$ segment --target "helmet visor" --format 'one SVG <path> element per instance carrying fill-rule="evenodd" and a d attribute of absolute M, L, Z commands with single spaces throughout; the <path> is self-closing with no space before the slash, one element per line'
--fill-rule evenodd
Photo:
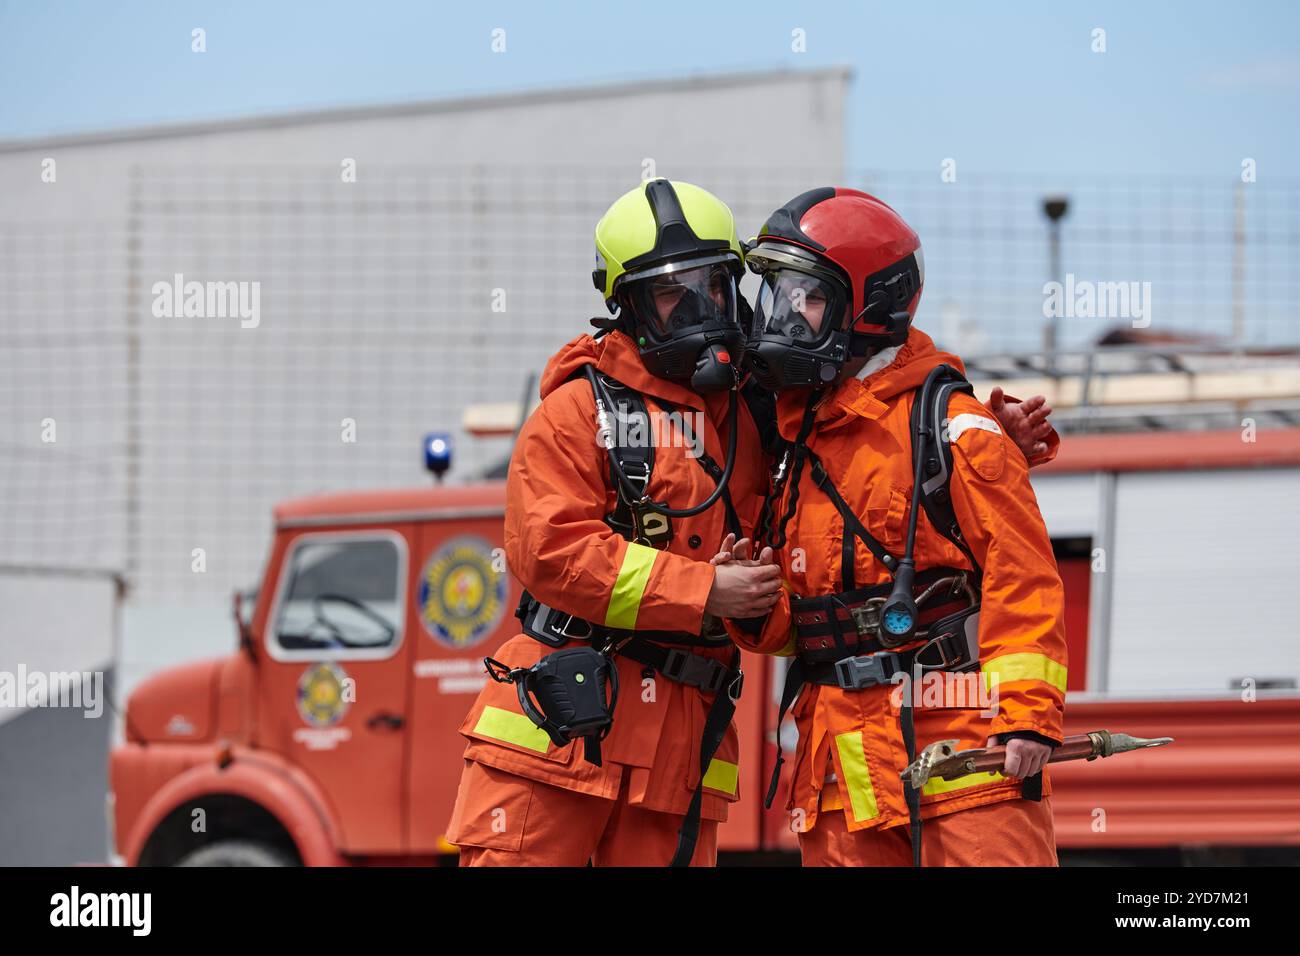
<path fill-rule="evenodd" d="M 758 335 L 781 336 L 800 346 L 814 347 L 826 341 L 833 331 L 842 328 L 847 309 L 847 297 L 842 284 L 827 277 L 791 268 L 776 268 L 763 273 L 755 309 L 754 332 Z"/>
<path fill-rule="evenodd" d="M 679 269 L 664 271 L 628 282 L 625 287 L 629 304 L 634 315 L 648 330 L 652 338 L 662 342 L 709 327 L 737 324 L 737 291 L 734 273 L 724 261 L 695 266 L 685 263 Z"/>

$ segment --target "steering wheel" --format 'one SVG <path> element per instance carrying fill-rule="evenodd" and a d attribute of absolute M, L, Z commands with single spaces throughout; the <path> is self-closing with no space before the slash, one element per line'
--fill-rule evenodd
<path fill-rule="evenodd" d="M 386 635 L 385 643 L 391 642 L 395 635 L 395 629 L 388 621 L 363 603 L 349 596 L 335 593 L 321 593 L 312 598 L 313 618 L 331 632 L 335 641 L 342 646 L 348 648 L 363 648 L 375 646 L 375 642 L 357 642 L 349 640 L 335 623 L 328 618 L 323 607 L 323 602 L 330 601 L 346 604 L 362 614 L 380 627 Z"/>

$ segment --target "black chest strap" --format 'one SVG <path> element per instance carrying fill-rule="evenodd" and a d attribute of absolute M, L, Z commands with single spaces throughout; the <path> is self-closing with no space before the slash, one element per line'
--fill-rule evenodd
<path fill-rule="evenodd" d="M 820 459 L 810 450 L 806 453 L 812 464 L 810 475 L 817 486 L 830 500 L 843 520 L 841 572 L 841 591 L 851 591 L 856 588 L 855 567 L 855 543 L 858 539 L 891 574 L 898 568 L 898 560 L 873 536 L 839 492 L 829 477 Z"/>
<path fill-rule="evenodd" d="M 609 481 L 617 496 L 614 510 L 606 516 L 606 523 L 626 539 L 660 549 L 666 547 L 672 538 L 672 525 L 668 519 L 639 506 L 639 500 L 619 478 L 615 465 L 616 460 L 628 482 L 643 499 L 647 494 L 655 462 L 655 450 L 648 410 L 643 396 L 607 375 L 599 374 L 592 378 L 599 422 L 602 411 L 606 417 L 597 438 L 607 448 L 609 459 Z M 642 436 L 643 440 L 627 441 L 633 435 Z"/>

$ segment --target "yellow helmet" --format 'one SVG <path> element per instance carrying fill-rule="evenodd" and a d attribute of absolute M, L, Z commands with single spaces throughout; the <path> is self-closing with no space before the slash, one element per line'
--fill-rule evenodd
<path fill-rule="evenodd" d="M 619 319 L 600 326 L 620 329 L 634 338 L 647 369 L 658 376 L 690 383 L 697 391 L 731 387 L 735 380 L 732 353 L 737 361 L 744 344 L 737 285 L 745 264 L 731 209 L 709 192 L 688 183 L 656 179 L 636 187 L 615 201 L 595 227 L 596 267 L 592 274 L 593 284 Z"/>
<path fill-rule="evenodd" d="M 692 258 L 712 253 L 733 259 L 738 273 L 743 269 L 743 253 L 730 208 L 708 191 L 688 183 L 654 178 L 627 192 L 612 204 L 596 226 L 595 239 L 597 262 L 592 275 L 594 285 L 609 303 L 621 281 L 629 281 L 647 269 L 683 258 Z"/>

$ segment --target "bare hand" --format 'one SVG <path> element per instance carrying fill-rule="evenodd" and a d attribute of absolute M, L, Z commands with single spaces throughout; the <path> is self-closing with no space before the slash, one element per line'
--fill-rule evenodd
<path fill-rule="evenodd" d="M 1038 741 L 1018 738 L 1013 738 L 1006 743 L 1003 771 L 1005 775 L 1022 779 L 1034 776 L 1045 766 L 1052 752 L 1052 747 Z M 999 740 L 999 735 L 994 735 L 989 738 L 989 746 L 995 746 Z"/>
<path fill-rule="evenodd" d="M 750 560 L 751 539 L 744 538 L 737 541 L 734 534 L 729 533 L 724 540 L 720 550 L 709 562 L 715 566 L 734 561 L 749 566 L 753 566 L 775 564 L 775 556 L 773 550 L 769 547 L 765 547 L 757 559 Z"/>
<path fill-rule="evenodd" d="M 993 387 L 988 406 L 997 418 L 1006 433 L 1017 445 L 1028 461 L 1048 451 L 1046 440 L 1051 434 L 1052 426 L 1047 422 L 1052 410 L 1046 402 L 1045 396 L 1037 395 L 1024 402 L 1006 402 L 1002 387 Z"/>
<path fill-rule="evenodd" d="M 735 538 L 729 535 L 728 546 L 710 561 L 716 568 L 714 582 L 705 606 L 705 612 L 719 617 L 748 618 L 765 615 L 779 598 L 781 591 L 780 569 L 775 565 L 770 549 L 765 549 L 759 561 L 737 559 Z"/>

